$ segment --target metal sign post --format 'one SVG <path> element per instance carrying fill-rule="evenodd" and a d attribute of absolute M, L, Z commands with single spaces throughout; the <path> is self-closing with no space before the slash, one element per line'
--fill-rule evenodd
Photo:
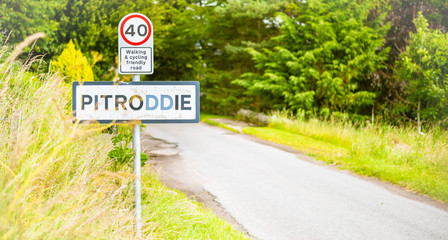
<path fill-rule="evenodd" d="M 145 15 L 137 13 L 131 13 L 122 18 L 118 27 L 118 36 L 119 74 L 134 74 L 132 78 L 132 82 L 140 82 L 140 74 L 153 74 L 153 29 L 151 21 Z M 134 162 L 135 186 L 135 203 L 136 231 L 137 237 L 141 237 L 141 171 L 140 156 L 141 152 L 140 147 L 140 124 L 134 125 L 133 134 Z"/>
<path fill-rule="evenodd" d="M 141 238 L 141 214 L 142 210 L 141 203 L 141 145 L 140 128 L 140 124 L 136 124 L 133 128 L 133 139 L 134 161 L 133 168 L 135 176 L 134 184 L 135 204 L 136 231 L 136 236 Z M 132 75 L 132 82 L 140 82 L 140 75 Z"/>

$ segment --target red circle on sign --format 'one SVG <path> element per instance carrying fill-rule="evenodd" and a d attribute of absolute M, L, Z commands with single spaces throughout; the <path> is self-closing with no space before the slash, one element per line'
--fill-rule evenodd
<path fill-rule="evenodd" d="M 140 45 L 146 42 L 150 37 L 152 33 L 152 30 L 151 25 L 147 19 L 143 16 L 139 15 L 131 15 L 124 19 L 120 27 L 120 33 L 124 41 L 129 44 L 135 46 Z M 133 42 L 126 38 L 126 37 L 123 31 L 125 23 L 130 19 L 135 17 L 140 18 L 145 21 L 145 22 L 148 26 L 148 34 L 146 38 L 142 41 L 138 42 Z"/>

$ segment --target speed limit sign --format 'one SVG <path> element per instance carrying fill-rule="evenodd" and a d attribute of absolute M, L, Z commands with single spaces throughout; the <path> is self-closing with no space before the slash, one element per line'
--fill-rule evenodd
<path fill-rule="evenodd" d="M 118 26 L 119 66 L 119 74 L 153 74 L 153 27 L 151 22 L 145 15 L 138 13 L 131 13 L 122 18 Z"/>

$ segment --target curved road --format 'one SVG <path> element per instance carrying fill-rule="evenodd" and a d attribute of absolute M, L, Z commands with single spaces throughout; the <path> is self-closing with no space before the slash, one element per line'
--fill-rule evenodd
<path fill-rule="evenodd" d="M 256 142 L 240 134 L 233 134 L 226 130 L 201 123 L 199 124 L 176 124 L 150 125 L 145 131 L 154 137 L 178 144 L 183 164 L 198 176 L 204 189 L 216 197 L 217 201 L 255 238 L 268 240 L 281 239 L 401 239 L 448 239 L 448 211 L 396 194 L 379 184 L 307 161 L 299 159 L 298 155 Z"/>

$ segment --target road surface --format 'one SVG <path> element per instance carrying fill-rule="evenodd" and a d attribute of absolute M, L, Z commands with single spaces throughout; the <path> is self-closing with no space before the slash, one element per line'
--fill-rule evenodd
<path fill-rule="evenodd" d="M 448 212 L 444 209 L 394 193 L 380 184 L 340 171 L 299 159 L 298 155 L 256 142 L 240 134 L 235 134 L 223 129 L 201 123 L 199 124 L 176 124 L 150 125 L 145 131 L 154 137 L 178 144 L 183 165 L 192 173 L 206 191 L 215 196 L 218 203 L 256 239 L 272 240 L 279 239 L 398 239 L 448 239 Z M 178 181 L 191 181 L 191 179 L 178 179 Z"/>

